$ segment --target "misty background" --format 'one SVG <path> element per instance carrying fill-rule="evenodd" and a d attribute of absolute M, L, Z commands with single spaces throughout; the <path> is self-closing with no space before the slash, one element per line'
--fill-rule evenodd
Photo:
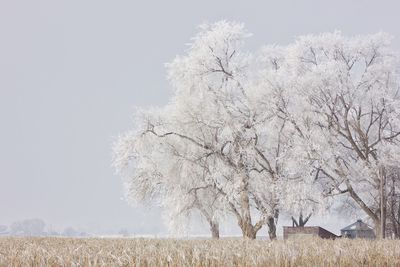
<path fill-rule="evenodd" d="M 32 218 L 40 218 L 52 229 L 59 231 L 69 227 L 96 234 L 118 233 L 123 228 L 133 234 L 164 235 L 166 230 L 162 223 L 161 211 L 154 207 L 131 207 L 124 200 L 121 179 L 114 175 L 111 165 L 111 149 L 114 138 L 132 126 L 131 117 L 135 106 L 147 107 L 166 104 L 172 89 L 165 78 L 164 64 L 185 51 L 186 45 L 195 33 L 199 24 L 224 19 L 242 22 L 253 35 L 245 46 L 253 51 L 265 44 L 288 44 L 298 35 L 340 30 L 347 35 L 364 34 L 386 31 L 394 36 L 394 48 L 400 52 L 400 2 L 387 0 L 377 1 L 358 0 L 320 1 L 315 0 L 289 1 L 177 1 L 112 1 L 98 0 L 40 1 L 0 0 L 0 225 L 10 225 L 14 222 Z M 344 226 L 353 221 L 354 217 L 333 215 L 329 217 L 313 217 L 308 225 L 321 225 L 336 233 Z M 239 233 L 239 228 L 232 224 L 221 228 L 223 234 Z M 261 235 L 266 235 L 266 230 L 261 230 Z M 278 227 L 280 233 L 283 220 Z"/>

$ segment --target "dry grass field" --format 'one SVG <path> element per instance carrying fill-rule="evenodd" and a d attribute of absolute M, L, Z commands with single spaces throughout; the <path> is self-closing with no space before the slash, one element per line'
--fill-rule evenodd
<path fill-rule="evenodd" d="M 280 241 L 256 241 L 236 239 L 208 240 L 141 239 L 111 239 L 89 238 L 84 239 L 62 238 L 0 238 L 0 266 L 155 266 L 400 266 L 400 241 L 390 240 L 379 241 L 357 240 L 334 240 L 311 239 Z"/>

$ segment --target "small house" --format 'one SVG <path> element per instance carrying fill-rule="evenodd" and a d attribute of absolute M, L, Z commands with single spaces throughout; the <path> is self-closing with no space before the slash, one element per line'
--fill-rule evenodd
<path fill-rule="evenodd" d="M 342 237 L 351 238 L 351 239 L 358 238 L 374 239 L 375 235 L 374 230 L 360 219 L 359 218 L 356 222 L 342 229 L 341 228 L 341 233 Z"/>
<path fill-rule="evenodd" d="M 338 236 L 323 228 L 318 226 L 314 226 L 294 227 L 289 227 L 285 226 L 284 225 L 283 230 L 284 239 L 292 239 L 305 237 L 314 236 L 319 237 L 325 239 L 334 239 L 338 237 Z"/>

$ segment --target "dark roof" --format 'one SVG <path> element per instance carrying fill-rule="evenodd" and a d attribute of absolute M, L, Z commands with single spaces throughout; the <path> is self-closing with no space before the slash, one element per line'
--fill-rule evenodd
<path fill-rule="evenodd" d="M 353 231 L 368 230 L 372 230 L 372 228 L 361 220 L 362 219 L 360 219 L 355 222 L 356 223 L 351 224 L 348 226 L 340 230 L 343 231 Z"/>

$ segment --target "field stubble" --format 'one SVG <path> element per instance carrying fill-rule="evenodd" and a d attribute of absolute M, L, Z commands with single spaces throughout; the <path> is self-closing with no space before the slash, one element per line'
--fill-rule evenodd
<path fill-rule="evenodd" d="M 244 240 L 240 239 L 202 240 L 150 239 L 116 239 L 86 238 L 82 239 L 66 238 L 21 238 L 8 237 L 0 239 L 0 266 L 400 266 L 400 240 L 349 240 L 345 239 L 337 240 L 324 240 L 317 238 L 311 238 L 283 241 Z"/>

